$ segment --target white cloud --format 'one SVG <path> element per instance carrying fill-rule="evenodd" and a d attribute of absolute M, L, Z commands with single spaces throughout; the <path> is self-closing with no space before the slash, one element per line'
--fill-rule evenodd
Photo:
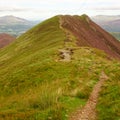
<path fill-rule="evenodd" d="M 1 0 L 0 3 L 0 15 L 6 15 L 10 14 L 15 15 L 19 17 L 25 17 L 29 19 L 32 19 L 47 18 L 57 14 L 81 14 L 85 13 L 89 15 L 104 14 L 114 14 L 112 15 L 119 14 L 120 12 L 120 6 L 117 5 L 120 5 L 120 0 L 114 1 L 116 0 L 73 0 L 75 1 L 71 0 Z"/>

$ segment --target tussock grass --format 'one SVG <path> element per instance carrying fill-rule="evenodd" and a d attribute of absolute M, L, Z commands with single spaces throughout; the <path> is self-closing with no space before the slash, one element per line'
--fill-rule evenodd
<path fill-rule="evenodd" d="M 113 66 L 109 66 L 106 70 L 106 72 L 109 76 L 109 80 L 107 81 L 106 82 L 103 87 L 100 95 L 99 102 L 97 107 L 98 111 L 98 120 L 108 120 L 106 119 L 110 120 L 108 119 L 119 120 L 120 118 L 120 73 L 119 75 L 120 67 L 120 63 L 115 63 L 114 61 Z"/>

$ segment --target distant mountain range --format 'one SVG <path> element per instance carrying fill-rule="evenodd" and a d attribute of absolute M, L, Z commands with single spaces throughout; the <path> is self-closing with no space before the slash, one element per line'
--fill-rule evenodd
<path fill-rule="evenodd" d="M 111 16 L 107 15 L 99 15 L 91 17 L 92 20 L 100 24 L 110 21 L 119 20 L 120 19 L 120 15 Z"/>
<path fill-rule="evenodd" d="M 104 29 L 109 32 L 115 37 L 119 40 L 120 40 L 120 15 L 113 16 L 99 15 L 97 16 L 91 17 L 93 21 L 99 25 Z"/>
<path fill-rule="evenodd" d="M 120 32 L 120 15 L 116 16 L 109 16 L 100 15 L 92 17 L 92 20 L 98 24 L 99 25 L 106 30 L 110 32 Z"/>
<path fill-rule="evenodd" d="M 0 17 L 0 33 L 6 33 L 10 34 L 14 36 L 18 36 L 25 32 L 29 29 L 33 27 L 35 25 L 41 21 L 31 21 L 21 18 L 10 15 L 8 16 L 6 16 Z M 99 25 L 104 29 L 109 32 L 118 39 L 120 39 L 120 15 L 112 16 L 102 15 L 99 15 L 91 17 L 92 20 Z"/>
<path fill-rule="evenodd" d="M 0 33 L 7 33 L 12 35 L 17 36 L 25 32 L 39 22 L 37 21 L 29 21 L 25 19 L 17 17 L 10 15 L 11 16 L 6 16 L 0 17 Z"/>
<path fill-rule="evenodd" d="M 24 25 L 22 24 L 27 25 L 31 24 L 31 22 L 27 20 L 20 18 L 10 15 L 11 16 L 6 16 L 0 17 L 0 25 L 6 25 L 7 24 L 12 25 L 19 24 Z"/>

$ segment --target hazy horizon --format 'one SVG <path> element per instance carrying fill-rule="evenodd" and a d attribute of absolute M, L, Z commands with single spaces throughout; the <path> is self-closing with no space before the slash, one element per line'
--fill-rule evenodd
<path fill-rule="evenodd" d="M 86 14 L 90 16 L 101 15 L 120 15 L 120 1 L 109 0 L 103 1 L 105 0 L 76 0 L 75 2 L 71 0 L 63 0 L 62 2 L 57 0 L 35 0 L 37 1 L 29 0 L 25 0 L 27 1 L 21 0 L 3 0 L 5 1 L 0 1 L 0 17 L 2 16 L 11 15 L 19 17 L 30 20 L 38 20 L 43 19 L 41 20 L 54 16 L 54 15 L 63 14 L 69 14 L 73 15 L 76 14 L 80 15 L 82 14 Z"/>

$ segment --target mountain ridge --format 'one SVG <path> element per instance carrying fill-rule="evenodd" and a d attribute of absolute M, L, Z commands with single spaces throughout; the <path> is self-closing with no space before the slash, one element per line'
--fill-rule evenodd
<path fill-rule="evenodd" d="M 111 35 L 105 31 L 96 24 L 92 22 L 88 16 L 84 15 L 81 18 L 81 20 L 79 16 L 60 16 L 62 17 L 64 22 L 63 23 L 62 27 L 69 30 L 71 32 L 76 36 L 77 36 L 77 41 L 79 42 L 77 42 L 79 46 L 89 46 L 97 48 L 103 50 L 110 55 L 114 57 L 116 57 L 120 58 L 120 42 L 118 41 Z M 75 27 L 72 27 L 73 26 Z"/>
<path fill-rule="evenodd" d="M 119 98 L 119 84 L 120 73 L 119 75 L 120 67 L 120 62 L 113 56 L 111 60 L 106 53 L 102 50 L 97 49 L 92 47 L 91 39 L 91 35 L 96 38 L 101 38 L 101 34 L 106 35 L 106 32 L 98 34 L 100 32 L 96 32 L 99 27 L 95 25 L 95 28 L 90 26 L 92 23 L 86 15 L 81 16 L 56 16 L 46 20 L 29 30 L 25 33 L 19 37 L 11 44 L 4 48 L 0 50 L 0 91 L 0 119 L 4 120 L 8 119 L 35 120 L 68 120 L 68 119 L 72 112 L 76 111 L 77 108 L 81 109 L 86 103 L 91 93 L 94 86 L 99 80 L 102 70 L 109 78 L 109 80 L 105 81 L 104 85 L 102 86 L 97 105 L 97 113 L 96 115 L 99 120 L 108 119 L 119 119 L 119 113 L 120 103 L 118 102 Z M 83 35 L 87 35 L 86 37 Z"/>

